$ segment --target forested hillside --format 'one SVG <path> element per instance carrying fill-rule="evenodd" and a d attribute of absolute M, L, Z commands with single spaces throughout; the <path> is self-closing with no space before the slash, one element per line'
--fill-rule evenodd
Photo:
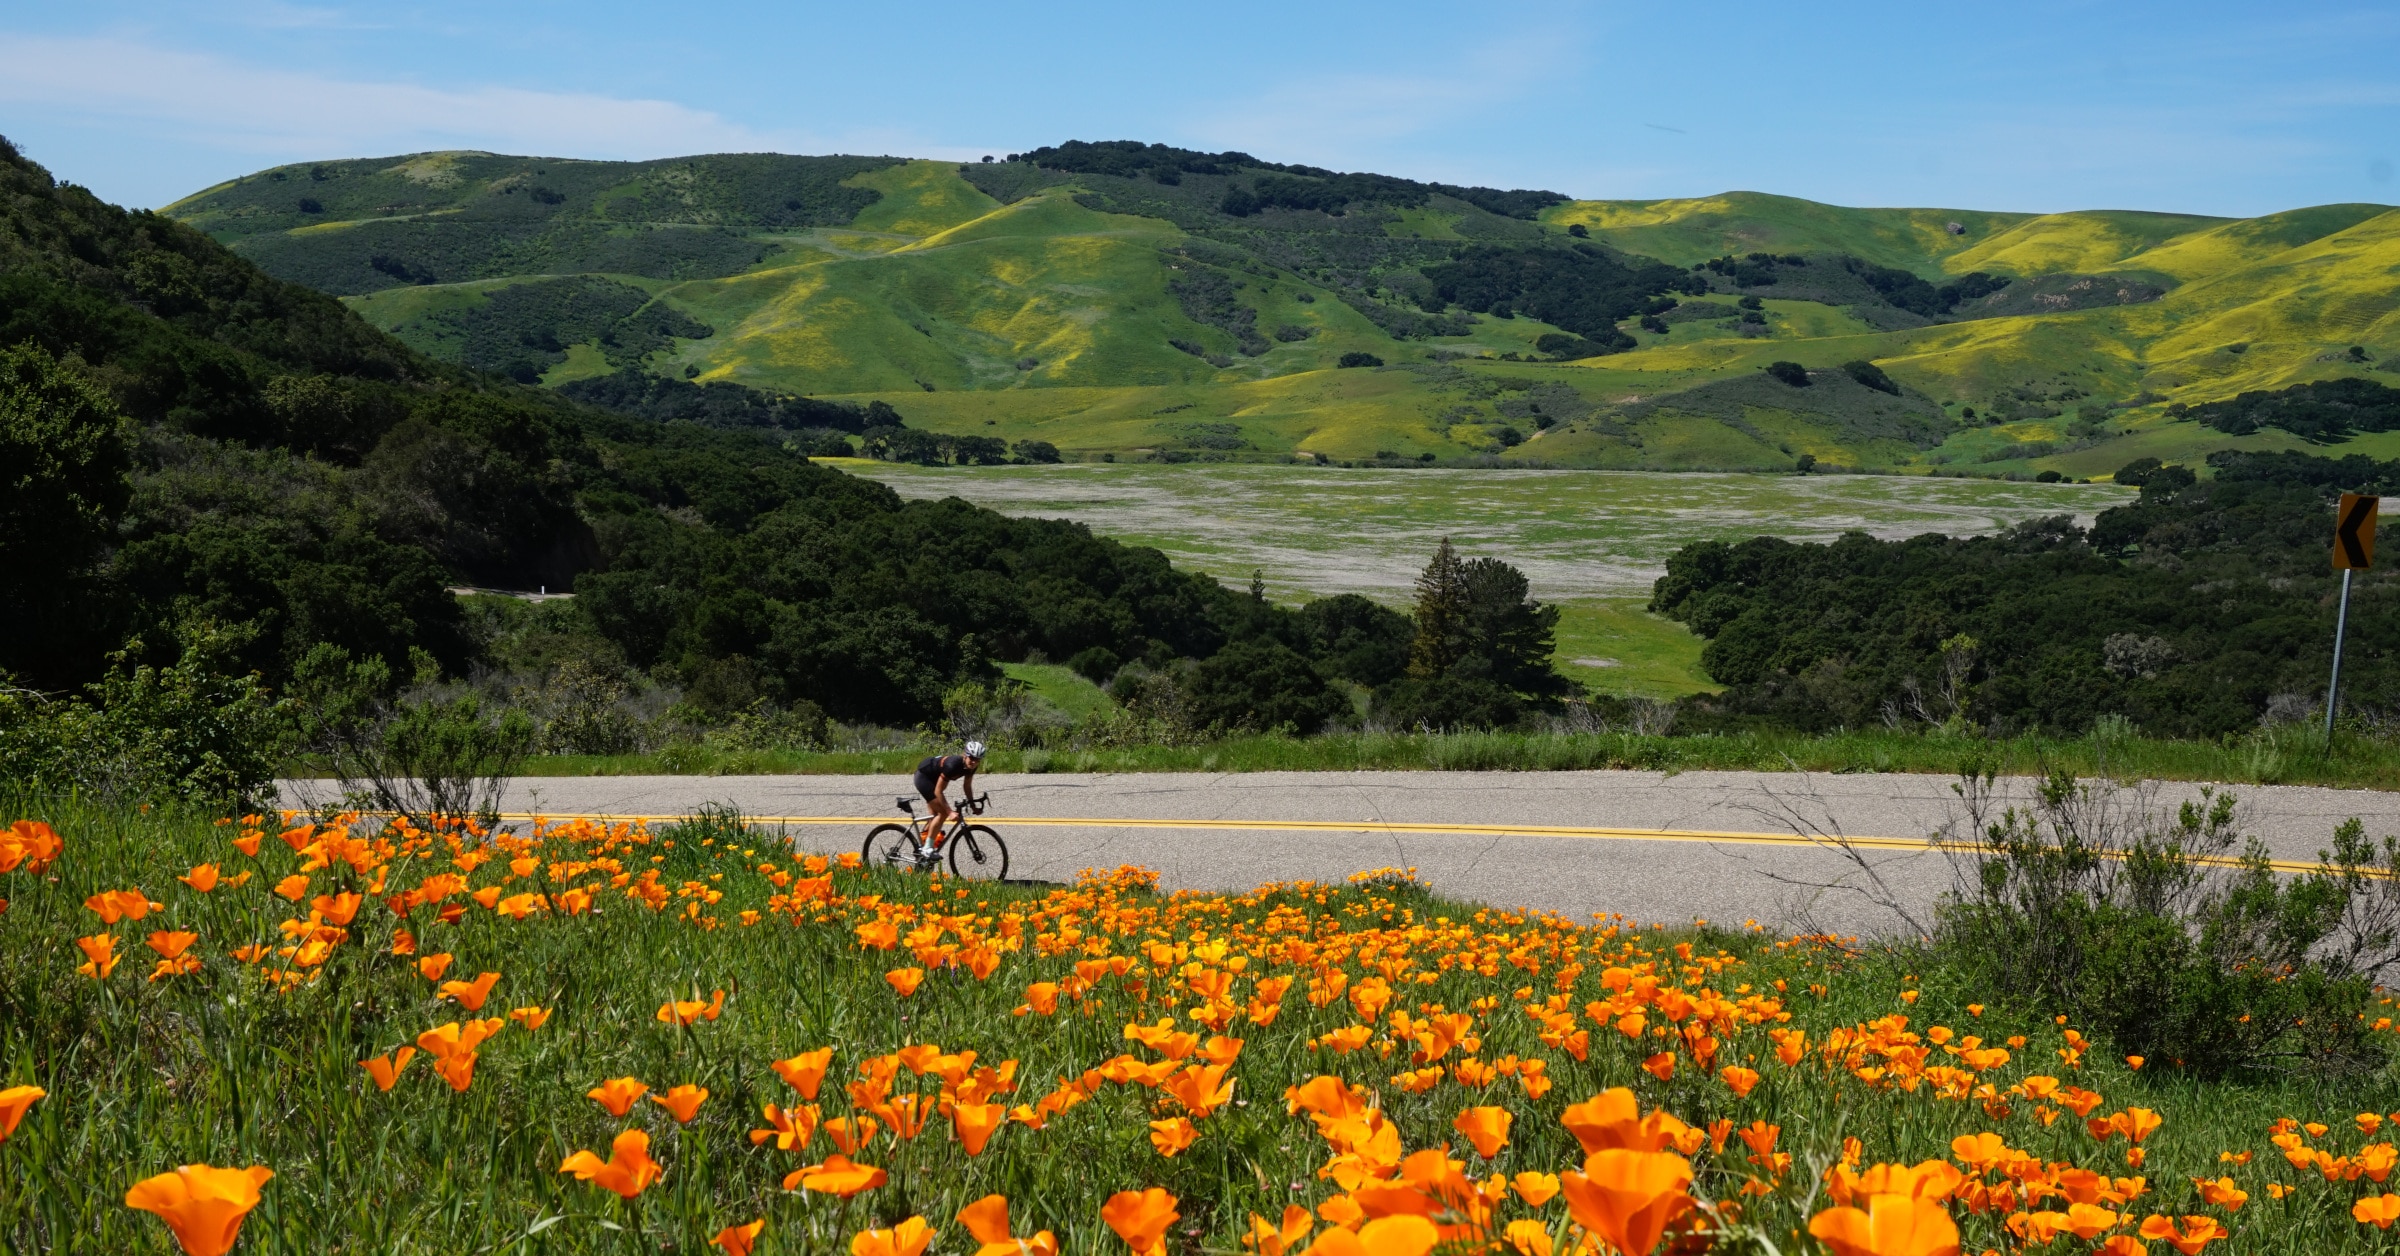
<path fill-rule="evenodd" d="M 1310 727 L 1352 711 L 1334 681 L 1393 682 L 1405 663 L 1408 619 L 1352 597 L 1293 612 L 1061 521 L 1012 519 L 956 501 L 904 503 L 887 488 L 813 463 L 786 430 L 911 434 L 897 411 L 671 383 L 594 406 L 427 359 L 371 327 L 331 297 L 267 275 L 189 224 L 103 204 L 0 143 L 0 525 L 0 596 L 19 611 L 0 619 L 0 673 L 41 690 L 66 691 L 117 667 L 166 662 L 199 640 L 280 686 L 313 650 L 383 662 L 399 684 L 508 672 L 538 692 L 565 669 L 621 692 L 630 683 L 686 694 L 701 716 L 798 710 L 899 727 L 939 718 L 946 692 L 1035 653 L 1178 675 L 1177 699 L 1220 727 Z M 458 584 L 576 593 L 544 606 L 453 596 Z"/>
<path fill-rule="evenodd" d="M 1054 447 L 1070 458 L 1288 459 L 1663 468 L 1891 468 L 1960 474 L 2100 476 L 2135 456 L 2192 464 L 2214 450 L 2296 448 L 2301 437 L 2199 421 L 2196 409 L 2247 392 L 2356 377 L 2400 382 L 2400 298 L 2387 278 L 2400 248 L 2400 217 L 2382 205 L 2327 205 L 2245 220 L 2104 211 L 2036 215 L 1945 209 L 1855 209 L 1752 193 L 1670 201 L 1577 201 L 1557 192 L 1465 186 L 1125 141 L 1069 142 L 964 165 L 893 158 L 725 156 L 610 164 L 449 152 L 280 167 L 217 186 L 169 208 L 280 275 L 336 293 L 424 354 L 556 388 L 606 379 L 605 397 L 655 394 L 660 379 L 892 405 L 938 434 Z M 1889 405 L 1830 389 L 1735 387 L 1781 361 L 1825 375 L 1867 362 L 1888 385 Z"/>
<path fill-rule="evenodd" d="M 2146 459 L 2119 470 L 2117 480 L 2142 486 L 2139 502 L 2103 512 L 2088 530 L 2061 518 L 2030 523 L 1993 537 L 1886 542 L 1855 534 L 1830 545 L 1796 545 L 1769 538 L 1689 546 L 1671 558 L 1651 605 L 1708 639 L 1702 663 L 1728 691 L 1687 704 L 1695 727 L 1775 726 L 1819 730 L 1887 724 L 2080 734 L 2110 715 L 2152 734 L 2213 738 L 2321 713 L 2329 668 L 2339 581 L 2326 557 L 2339 492 L 2400 493 L 2400 461 L 2223 452 L 2212 458 L 2212 479 Z M 2385 571 L 2368 571 L 2354 590 L 2344 668 L 2346 705 L 2379 724 L 2400 713 L 2400 588 Z"/>

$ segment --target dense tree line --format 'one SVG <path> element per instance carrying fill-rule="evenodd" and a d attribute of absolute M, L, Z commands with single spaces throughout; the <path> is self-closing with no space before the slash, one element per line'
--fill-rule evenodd
<path fill-rule="evenodd" d="M 1520 312 L 1605 345 L 1627 339 L 1616 327 L 1617 320 L 1673 308 L 1674 301 L 1663 294 L 1688 289 L 1695 281 L 1677 267 L 1645 259 L 1620 258 L 1591 245 L 1579 243 L 1564 248 L 1476 245 L 1463 250 L 1454 260 L 1424 269 L 1439 301 L 1506 317 Z"/>
<path fill-rule="evenodd" d="M 887 403 L 875 401 L 863 404 L 824 400 L 760 389 L 731 381 L 690 382 L 632 369 L 564 384 L 556 391 L 572 400 L 656 422 L 688 422 L 728 428 L 767 428 L 793 432 L 820 429 L 857 435 L 875 427 L 905 427 L 902 416 Z"/>
<path fill-rule="evenodd" d="M 2011 282 L 2009 277 L 1972 272 L 1938 287 L 1909 271 L 1876 265 L 1854 257 L 1841 258 L 1842 265 L 1872 288 L 1888 303 L 1930 319 L 1938 319 L 1954 311 L 1959 304 L 1999 291 Z"/>
<path fill-rule="evenodd" d="M 1671 557 L 1651 604 L 1704 637 L 1703 666 L 1727 691 L 1689 704 L 1688 721 L 1701 728 L 1761 723 L 1815 729 L 1897 722 L 2083 733 L 2102 715 L 2122 715 L 2154 734 L 2214 737 L 2256 727 L 2263 718 L 2296 718 L 2322 699 L 2329 665 L 2335 584 L 2326 555 L 2339 491 L 2400 491 L 2400 462 L 2223 452 L 2212 456 L 2213 479 L 2146 460 L 2123 476 L 2143 486 L 2137 503 L 2103 512 L 2087 531 L 2062 518 L 2032 521 L 1996 536 L 1960 539 L 1931 535 L 1889 542 L 1854 533 L 1826 546 L 1765 539 L 1688 546 Z M 2373 574 L 2357 587 L 2345 663 L 2345 703 L 2390 712 L 2400 697 L 2400 590 Z"/>
<path fill-rule="evenodd" d="M 1207 153 L 1138 141 L 1070 142 L 1009 155 L 1007 160 L 1055 170 L 1177 183 L 1184 174 L 1232 176 L 1258 170 L 1249 187 L 1228 188 L 1218 208 L 1224 213 L 1242 218 L 1272 207 L 1313 210 L 1339 215 L 1352 203 L 1408 207 L 1422 206 L 1432 194 L 1442 194 L 1505 217 L 1532 219 L 1543 210 L 1571 199 L 1556 192 L 1428 183 L 1369 173 L 1342 173 L 1314 166 L 1268 162 L 1242 152 Z"/>
<path fill-rule="evenodd" d="M 2356 434 L 2400 429 L 2400 390 L 2360 377 L 2308 383 L 2280 390 L 2245 391 L 2233 399 L 2187 407 L 2179 403 L 2168 408 L 2170 416 L 2190 419 L 2231 435 L 2250 435 L 2262 427 L 2280 428 L 2313 443 L 2329 443 Z"/>

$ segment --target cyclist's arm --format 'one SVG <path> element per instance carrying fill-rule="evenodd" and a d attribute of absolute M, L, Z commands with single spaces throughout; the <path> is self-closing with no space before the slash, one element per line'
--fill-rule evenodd
<path fill-rule="evenodd" d="M 976 774 L 974 770 L 970 769 L 961 780 L 962 788 L 966 799 L 971 801 L 975 798 L 973 783 Z"/>

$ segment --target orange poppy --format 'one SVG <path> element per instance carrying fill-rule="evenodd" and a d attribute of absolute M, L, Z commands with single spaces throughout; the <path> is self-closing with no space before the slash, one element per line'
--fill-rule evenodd
<path fill-rule="evenodd" d="M 1298 1205 L 1286 1205 L 1280 1224 L 1271 1224 L 1264 1218 L 1254 1213 L 1250 1217 L 1250 1233 L 1243 1238 L 1244 1245 L 1262 1256 L 1281 1256 L 1300 1251 L 1299 1245 L 1314 1228 L 1314 1219 L 1307 1209 Z M 1004 1256 L 1000 1252 L 988 1256 Z M 976 1256 L 987 1256 L 980 1251 Z"/>
<path fill-rule="evenodd" d="M 509 1019 L 518 1022 L 528 1031 L 538 1030 L 544 1026 L 552 1014 L 551 1010 L 536 1006 L 527 1006 L 510 1010 Z"/>
<path fill-rule="evenodd" d="M 854 1155 L 866 1145 L 881 1127 L 874 1117 L 862 1116 L 833 1118 L 821 1126 L 843 1155 Z"/>
<path fill-rule="evenodd" d="M 686 1083 L 675 1086 L 663 1095 L 654 1093 L 649 1096 L 652 1101 L 667 1109 L 680 1124 L 688 1124 L 696 1115 L 699 1108 L 709 1095 L 709 1090 Z"/>
<path fill-rule="evenodd" d="M 1309 1256 L 1425 1256 L 1439 1241 L 1440 1231 L 1431 1220 L 1415 1214 L 1398 1214 L 1368 1221 L 1356 1231 L 1336 1227 L 1328 1230 L 1308 1250 Z"/>
<path fill-rule="evenodd" d="M 1557 1175 L 1531 1171 L 1517 1173 L 1511 1180 L 1511 1185 L 1521 1200 L 1529 1207 L 1540 1208 L 1559 1193 L 1562 1185 Z"/>
<path fill-rule="evenodd" d="M 414 1046 L 402 1046 L 395 1051 L 360 1062 L 360 1066 L 368 1072 L 380 1091 L 389 1091 L 418 1052 Z"/>
<path fill-rule="evenodd" d="M 2196 1256 L 2211 1242 L 2230 1238 L 2230 1231 L 2214 1218 L 2201 1215 L 2187 1215 L 2182 1218 L 2182 1226 L 2178 1227 L 2173 1219 L 2160 1215 L 2150 1215 L 2140 1226 L 2139 1233 L 2142 1238 L 2163 1240 L 2185 1256 Z"/>
<path fill-rule="evenodd" d="M 955 1137 L 970 1157 L 980 1155 L 994 1133 L 1006 1120 L 1006 1107 L 997 1103 L 974 1104 L 960 1103 L 952 1106 L 951 1115 Z"/>
<path fill-rule="evenodd" d="M 1756 1071 L 1743 1066 L 1731 1066 L 1722 1070 L 1719 1075 L 1721 1079 L 1739 1097 L 1746 1097 L 1756 1085 L 1762 1076 Z"/>
<path fill-rule="evenodd" d="M 467 1012 L 480 1012 L 493 987 L 500 978 L 500 974 L 493 972 L 484 972 L 471 982 L 449 981 L 441 983 L 438 988 L 439 997 L 457 1001 Z"/>
<path fill-rule="evenodd" d="M 2353 1219 L 2362 1224 L 2373 1224 L 2382 1229 L 2390 1229 L 2395 1221 L 2400 1219 L 2400 1194 L 2387 1193 L 2367 1196 L 2356 1201 L 2352 1209 Z"/>
<path fill-rule="evenodd" d="M 165 959 L 171 961 L 180 958 L 198 939 L 197 933 L 172 931 L 153 931 L 146 940 L 146 945 Z"/>
<path fill-rule="evenodd" d="M 586 1093 L 587 1097 L 599 1102 L 612 1116 L 621 1118 L 627 1115 L 633 1104 L 649 1091 L 647 1085 L 630 1076 L 626 1076 L 605 1081 Z"/>
<path fill-rule="evenodd" d="M 419 956 L 417 963 L 418 972 L 427 980 L 439 982 L 455 958 L 452 954 L 445 952 Z"/>
<path fill-rule="evenodd" d="M 888 1179 L 888 1173 L 878 1167 L 853 1163 L 845 1154 L 830 1155 L 822 1164 L 808 1166 L 796 1171 L 785 1178 L 782 1185 L 785 1190 L 800 1189 L 833 1195 L 845 1199 L 882 1186 Z"/>
<path fill-rule="evenodd" d="M 868 1230 L 854 1236 L 849 1247 L 852 1256 L 921 1256 L 931 1242 L 934 1231 L 922 1216 L 911 1216 L 889 1230 Z"/>
<path fill-rule="evenodd" d="M 0 1090 L 0 1143 L 4 1143 L 12 1136 L 31 1105 L 46 1096 L 46 1091 L 38 1086 L 21 1085 Z"/>
<path fill-rule="evenodd" d="M 629 1129 L 615 1136 L 609 1160 L 605 1163 L 589 1150 L 577 1150 L 562 1163 L 559 1172 L 573 1174 L 580 1180 L 594 1183 L 630 1201 L 659 1178 L 664 1169 L 648 1155 L 649 1135 L 639 1129 Z"/>
<path fill-rule="evenodd" d="M 1820 1213 L 1810 1221 L 1809 1232 L 1826 1243 L 1834 1256 L 1959 1256 L 1959 1231 L 1946 1210 L 1938 1204 L 1915 1196 L 1877 1195 L 1867 1198 L 1867 1208 L 1840 1207 Z"/>
<path fill-rule="evenodd" d="M 1643 1061 L 1642 1067 L 1661 1081 L 1671 1080 L 1675 1069 L 1676 1057 L 1670 1052 L 1663 1052 L 1652 1055 Z"/>
<path fill-rule="evenodd" d="M 1561 1174 L 1561 1186 L 1572 1214 L 1580 1224 L 1630 1256 L 1651 1256 L 1667 1227 L 1695 1205 L 1685 1188 L 1693 1181 L 1690 1163 L 1676 1153 L 1609 1148 L 1588 1156 L 1584 1172 Z"/>
<path fill-rule="evenodd" d="M 1165 1231 L 1182 1215 L 1176 1210 L 1177 1198 L 1164 1189 L 1153 1187 L 1141 1192 L 1121 1191 L 1111 1196 L 1102 1209 L 1103 1219 L 1137 1256 L 1163 1256 Z"/>
<path fill-rule="evenodd" d="M 233 1247 L 245 1216 L 258 1204 L 260 1188 L 275 1175 L 263 1165 L 242 1169 L 221 1169 L 196 1163 L 139 1181 L 125 1194 L 127 1207 L 153 1213 L 163 1220 L 188 1256 L 222 1256 Z"/>
<path fill-rule="evenodd" d="M 1060 1242 L 1052 1232 L 1045 1230 L 1024 1239 L 1012 1235 L 1006 1197 L 995 1193 L 963 1208 L 956 1218 L 981 1245 L 973 1256 L 1057 1256 Z"/>
<path fill-rule="evenodd" d="M 2230 1211 L 2238 1211 L 2249 1197 L 2230 1177 L 2221 1177 L 2213 1181 L 2195 1179 L 2194 1184 L 2203 1200 L 2209 1204 L 2225 1207 Z"/>
<path fill-rule="evenodd" d="M 1467 1138 L 1481 1158 L 1490 1159 L 1508 1144 L 1512 1115 L 1507 1109 L 1494 1106 L 1470 1107 L 1459 1113 L 1453 1122 L 1453 1128 Z"/>
<path fill-rule="evenodd" d="M 832 1048 L 821 1048 L 813 1051 L 804 1052 L 788 1059 L 772 1061 L 770 1067 L 806 1100 L 815 1100 L 833 1054 Z"/>
<path fill-rule="evenodd" d="M 252 830 L 243 833 L 231 842 L 245 857 L 256 858 L 264 833 L 260 831 Z"/>
<path fill-rule="evenodd" d="M 46 872 L 62 851 L 64 845 L 53 828 L 45 822 L 21 819 L 12 823 L 6 830 L 0 830 L 0 873 L 11 872 L 22 866 L 35 876 Z"/>
<path fill-rule="evenodd" d="M 701 1019 L 713 1021 L 720 1017 L 726 993 L 720 989 L 714 991 L 712 1000 L 705 1003 L 697 1000 L 685 1001 L 671 1001 L 661 1005 L 656 1018 L 660 1022 L 683 1026 L 688 1026 Z"/>
<path fill-rule="evenodd" d="M 76 938 L 76 945 L 87 957 L 86 963 L 78 966 L 79 972 L 96 980 L 104 980 L 112 974 L 119 958 L 114 954 L 115 937 L 105 933 Z"/>
<path fill-rule="evenodd" d="M 917 967 L 905 967 L 885 973 L 885 981 L 903 998 L 912 996 L 921 985 L 925 977 L 925 970 Z"/>
<path fill-rule="evenodd" d="M 363 901 L 359 894 L 345 891 L 331 896 L 319 896 L 311 900 L 311 907 L 328 922 L 337 926 L 349 926 Z"/>
<path fill-rule="evenodd" d="M 815 1104 L 787 1111 L 770 1103 L 763 1106 L 763 1118 L 771 1128 L 749 1131 L 749 1139 L 754 1146 L 773 1139 L 779 1151 L 803 1151 L 816 1133 L 821 1115 Z"/>
<path fill-rule="evenodd" d="M 220 871 L 215 864 L 202 864 L 194 867 L 187 873 L 176 878 L 197 892 L 205 894 L 213 891 L 221 881 Z"/>
<path fill-rule="evenodd" d="M 274 889 L 274 893 L 296 904 L 307 892 L 311 878 L 303 874 L 292 874 L 280 880 Z"/>
<path fill-rule="evenodd" d="M 1149 1121 L 1150 1140 L 1160 1155 L 1171 1158 L 1192 1145 L 1199 1136 L 1199 1131 L 1187 1118 L 1179 1117 Z"/>
<path fill-rule="evenodd" d="M 723 1228 L 711 1241 L 712 1245 L 718 1246 L 729 1256 L 750 1256 L 759 1235 L 766 1224 L 763 1218 L 744 1225 L 734 1225 Z"/>

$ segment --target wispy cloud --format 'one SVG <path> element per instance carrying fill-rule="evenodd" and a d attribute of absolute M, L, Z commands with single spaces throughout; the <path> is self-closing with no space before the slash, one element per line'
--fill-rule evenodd
<path fill-rule="evenodd" d="M 109 38 L 63 38 L 0 32 L 0 103 L 36 106 L 98 118 L 137 118 L 209 146 L 285 156 L 358 154 L 448 148 L 475 148 L 594 158 L 644 158 L 710 151 L 766 149 L 791 138 L 762 134 L 711 113 L 669 101 L 492 86 L 447 88 L 405 83 L 360 81 L 241 64 L 224 58 Z"/>

